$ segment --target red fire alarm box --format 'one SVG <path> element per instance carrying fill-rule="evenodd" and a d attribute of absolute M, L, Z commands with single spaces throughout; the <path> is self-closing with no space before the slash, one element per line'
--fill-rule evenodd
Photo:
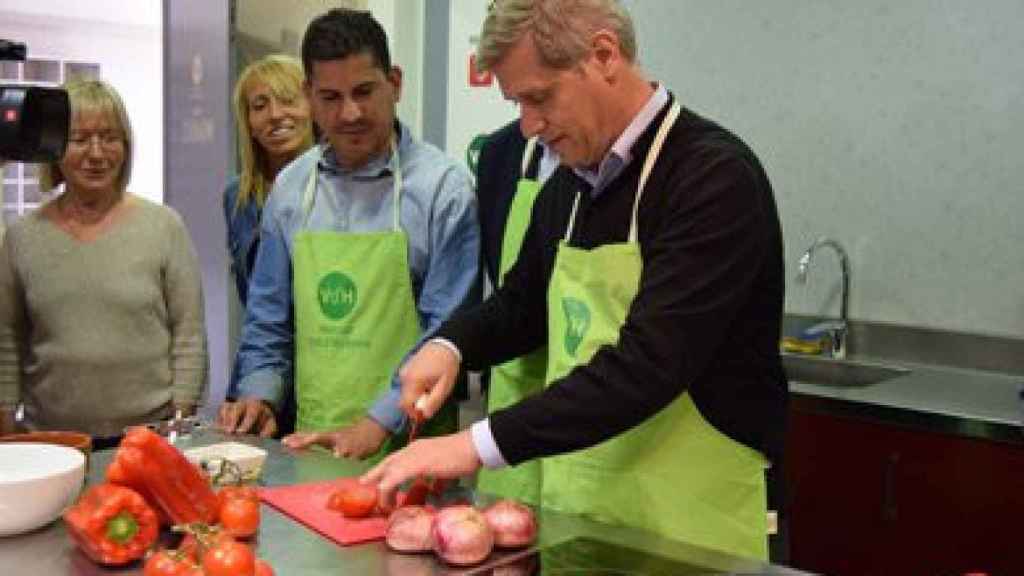
<path fill-rule="evenodd" d="M 479 71 L 476 65 L 476 56 L 474 52 L 469 55 L 469 64 L 468 79 L 470 87 L 486 87 L 491 85 L 493 81 L 493 74 L 489 71 Z"/>

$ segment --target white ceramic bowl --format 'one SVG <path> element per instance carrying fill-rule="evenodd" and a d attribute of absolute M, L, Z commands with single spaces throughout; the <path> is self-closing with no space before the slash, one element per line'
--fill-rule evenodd
<path fill-rule="evenodd" d="M 48 524 L 61 515 L 64 509 L 75 501 L 83 484 L 86 458 L 82 452 L 74 448 L 50 444 L 34 443 L 1 443 L 0 448 L 0 536 L 8 536 L 32 530 Z"/>

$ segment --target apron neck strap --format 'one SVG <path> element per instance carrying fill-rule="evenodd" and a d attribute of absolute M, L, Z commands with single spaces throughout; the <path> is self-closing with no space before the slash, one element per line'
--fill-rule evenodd
<path fill-rule="evenodd" d="M 681 107 L 676 100 L 672 105 L 659 127 L 657 134 L 647 155 L 641 173 L 632 213 L 631 226 L 629 236 L 629 242 L 637 242 L 638 214 L 638 209 L 641 197 L 650 173 L 657 159 L 668 132 L 677 119 L 681 112 Z"/>
<path fill-rule="evenodd" d="M 531 162 L 538 138 L 535 136 L 529 139 L 526 143 L 522 158 L 521 167 L 521 177 L 525 179 Z"/>
<path fill-rule="evenodd" d="M 393 231 L 400 231 L 400 198 L 402 187 L 402 176 L 398 149 L 395 139 L 390 140 L 390 150 L 391 154 L 390 165 L 393 181 Z M 308 224 L 315 198 L 319 171 L 317 162 L 314 166 L 307 181 L 302 198 L 303 220 L 303 228 Z"/>
<path fill-rule="evenodd" d="M 393 182 L 393 231 L 397 232 L 401 230 L 400 225 L 400 197 L 402 189 L 402 176 L 398 149 L 395 138 L 391 139 L 391 167 Z"/>
<path fill-rule="evenodd" d="M 574 226 L 576 216 L 580 200 L 581 192 L 577 190 L 572 210 L 570 214 L 570 218 L 568 224 L 564 238 L 565 243 L 569 243 Z"/>
<path fill-rule="evenodd" d="M 657 159 L 668 132 L 677 119 L 681 112 L 681 105 L 677 102 L 673 102 L 672 106 L 661 123 L 651 146 L 646 156 L 639 180 L 631 217 L 631 222 L 628 241 L 634 244 L 637 240 L 638 216 L 638 209 L 641 197 L 650 173 Z M 573 229 L 580 199 L 581 191 L 577 192 L 564 239 L 568 244 Z"/>

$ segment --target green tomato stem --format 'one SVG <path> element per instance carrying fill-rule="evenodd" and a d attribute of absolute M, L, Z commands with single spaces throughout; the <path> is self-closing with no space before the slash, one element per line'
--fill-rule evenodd
<path fill-rule="evenodd" d="M 140 529 L 135 518 L 128 512 L 122 511 L 117 515 L 108 520 L 106 527 L 106 535 L 108 539 L 118 544 L 125 544 L 133 539 Z"/>

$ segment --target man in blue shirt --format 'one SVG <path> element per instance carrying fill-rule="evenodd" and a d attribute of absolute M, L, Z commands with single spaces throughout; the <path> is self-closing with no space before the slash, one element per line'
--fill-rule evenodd
<path fill-rule="evenodd" d="M 337 455 L 364 458 L 379 452 L 388 436 L 404 426 L 396 372 L 403 359 L 476 292 L 480 241 L 471 176 L 433 146 L 416 141 L 395 115 L 401 88 L 401 70 L 391 64 L 384 30 L 368 13 L 335 8 L 314 20 L 306 31 L 301 52 L 313 117 L 326 138 L 279 173 L 262 218 L 261 242 L 249 290 L 249 302 L 239 348 L 239 383 L 233 392 L 238 401 L 222 406 L 219 419 L 223 430 L 272 436 L 277 430 L 276 414 L 287 387 L 294 385 L 298 407 L 296 434 L 285 438 L 286 445 L 299 448 L 315 443 L 332 448 Z M 447 418 L 436 419 L 438 426 L 454 429 L 456 408 L 451 402 Z"/>

